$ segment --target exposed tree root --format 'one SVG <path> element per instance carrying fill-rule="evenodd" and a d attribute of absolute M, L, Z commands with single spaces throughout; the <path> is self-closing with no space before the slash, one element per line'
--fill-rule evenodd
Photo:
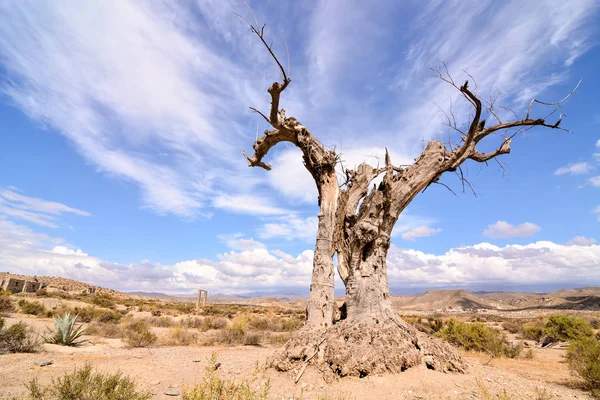
<path fill-rule="evenodd" d="M 343 321 L 325 330 L 315 330 L 303 329 L 294 334 L 279 353 L 270 360 L 271 366 L 280 371 L 302 371 L 295 377 L 298 382 L 307 364 L 313 365 L 322 372 L 326 380 L 331 380 L 336 377 L 353 376 L 362 377 L 372 374 L 389 372 L 397 373 L 422 363 L 431 369 L 446 372 L 450 371 L 463 372 L 466 367 L 455 348 L 440 340 L 421 333 L 403 321 L 390 320 L 379 324 L 367 320 L 356 322 Z"/>

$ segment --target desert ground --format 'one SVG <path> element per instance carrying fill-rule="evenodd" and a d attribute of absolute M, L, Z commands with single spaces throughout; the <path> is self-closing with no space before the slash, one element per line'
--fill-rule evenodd
<path fill-rule="evenodd" d="M 543 294 L 487 293 L 475 294 L 460 290 L 427 292 L 421 295 L 394 297 L 394 308 L 407 320 L 418 324 L 430 318 L 481 322 L 502 332 L 510 343 L 523 343 L 523 352 L 514 358 L 494 356 L 484 352 L 459 350 L 469 369 L 464 373 L 442 373 L 419 366 L 397 374 L 382 374 L 363 377 L 324 378 L 318 370 L 309 366 L 298 380 L 299 370 L 283 373 L 268 367 L 268 360 L 283 344 L 287 336 L 302 325 L 303 300 L 258 299 L 212 304 L 195 311 L 192 299 L 149 298 L 99 290 L 95 295 L 80 295 L 81 287 L 74 288 L 63 280 L 60 285 L 52 285 L 42 292 L 5 295 L 13 305 L 13 310 L 3 312 L 6 327 L 23 321 L 39 334 L 53 330 L 53 317 L 69 310 L 80 313 L 88 329 L 80 346 L 74 347 L 43 343 L 34 353 L 8 353 L 0 355 L 0 399 L 28 399 L 27 384 L 35 377 L 42 386 L 89 363 L 96 371 L 107 373 L 120 371 L 134 379 L 139 389 L 149 392 L 152 399 L 180 398 L 185 389 L 203 381 L 208 369 L 215 361 L 220 363 L 216 371 L 209 372 L 229 381 L 248 382 L 253 389 L 269 384 L 268 399 L 586 399 L 591 397 L 584 389 L 580 377 L 570 370 L 565 358 L 565 345 L 559 342 L 542 348 L 537 341 L 524 339 L 518 327 L 526 322 L 541 321 L 549 315 L 574 315 L 591 321 L 599 319 L 598 304 L 600 290 L 591 288 Z M 156 338 L 155 342 L 143 347 L 132 347 L 124 332 L 129 323 L 143 319 Z M 37 315 L 27 308 L 28 303 L 39 303 Z"/>

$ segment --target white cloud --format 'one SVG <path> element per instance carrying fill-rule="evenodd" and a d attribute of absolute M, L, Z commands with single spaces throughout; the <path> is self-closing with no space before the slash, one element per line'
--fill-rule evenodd
<path fill-rule="evenodd" d="M 229 249 L 239 251 L 243 251 L 261 249 L 266 249 L 266 245 L 262 243 L 251 238 L 244 238 L 244 234 L 240 233 L 234 233 L 236 234 L 221 235 L 217 235 L 219 239 L 225 243 Z"/>
<path fill-rule="evenodd" d="M 81 249 L 71 249 L 65 246 L 56 246 L 49 252 L 57 254 L 65 255 L 84 256 L 82 257 L 88 256 L 88 254 L 83 252 Z"/>
<path fill-rule="evenodd" d="M 276 250 L 270 250 L 251 241 L 233 243 L 241 246 L 236 250 L 216 255 L 216 260 L 187 260 L 168 265 L 143 260 L 139 263 L 121 264 L 100 259 L 64 243 L 60 239 L 38 234 L 25 227 L 13 223 L 0 216 L 0 264 L 4 270 L 25 274 L 61 276 L 123 291 L 159 291 L 167 293 L 191 292 L 199 288 L 226 293 L 256 291 L 290 290 L 307 293 L 312 269 L 313 251 L 306 250 L 295 256 Z M 485 243 L 451 249 L 445 253 L 438 255 L 392 246 L 388 255 L 389 281 L 392 288 L 414 286 L 428 288 L 447 285 L 504 284 L 524 285 L 564 283 L 600 285 L 600 279 L 597 268 L 600 263 L 600 246 L 580 243 L 576 245 L 560 245 L 550 242 L 538 242 L 525 245 L 509 245 L 500 247 Z M 240 235 L 231 235 L 231 240 L 241 239 Z"/>
<path fill-rule="evenodd" d="M 600 276 L 597 269 L 600 264 L 600 245 L 578 246 L 559 245 L 551 242 L 536 242 L 526 245 L 509 245 L 501 247 L 486 243 L 452 249 L 441 255 L 435 255 L 413 250 L 402 250 L 392 245 L 388 256 L 389 280 L 391 287 L 410 286 L 433 288 L 437 286 L 467 286 L 476 284 L 482 287 L 489 285 L 513 285 L 517 286 L 561 283 L 567 285 L 583 284 L 596 285 L 600 284 Z"/>
<path fill-rule="evenodd" d="M 596 187 L 600 187 L 600 175 L 588 179 L 588 181 L 591 185 Z"/>
<path fill-rule="evenodd" d="M 600 153 L 593 153 L 594 160 L 599 163 L 600 163 Z"/>
<path fill-rule="evenodd" d="M 588 238 L 583 236 L 576 236 L 568 241 L 566 245 L 583 246 L 588 246 L 596 243 L 596 239 L 592 238 Z"/>
<path fill-rule="evenodd" d="M 599 148 L 600 148 L 600 138 L 596 143 L 596 147 Z"/>
<path fill-rule="evenodd" d="M 530 222 L 526 222 L 522 224 L 518 225 L 513 225 L 504 221 L 497 221 L 496 223 L 489 225 L 487 229 L 483 233 L 483 235 L 491 238 L 498 239 L 500 238 L 503 239 L 515 237 L 530 236 L 540 231 L 542 228 L 535 224 Z"/>
<path fill-rule="evenodd" d="M 569 164 L 556 170 L 554 174 L 557 175 L 565 175 L 563 174 L 578 175 L 587 173 L 593 169 L 592 165 L 586 162 L 577 163 Z"/>
<path fill-rule="evenodd" d="M 318 225 L 318 217 L 313 217 L 301 218 L 294 214 L 274 219 L 264 225 L 258 232 L 259 237 L 266 239 L 281 237 L 286 240 L 300 240 L 315 243 Z"/>
<path fill-rule="evenodd" d="M 423 225 L 424 226 L 419 226 L 412 229 L 408 231 L 402 233 L 401 236 L 404 240 L 412 241 L 416 239 L 416 238 L 433 236 L 443 230 L 440 228 L 433 228 Z"/>
<path fill-rule="evenodd" d="M 271 205 L 269 199 L 259 197 L 250 195 L 218 195 L 213 201 L 213 206 L 217 208 L 224 209 L 235 213 L 257 215 L 269 215 L 288 214 L 290 211 Z"/>
<path fill-rule="evenodd" d="M 286 197 L 306 203 L 317 204 L 317 192 L 316 185 L 311 175 L 304 166 L 302 158 L 302 153 L 296 149 L 289 149 L 281 152 L 271 160 L 272 170 L 268 172 L 269 182 L 271 186 Z"/>
<path fill-rule="evenodd" d="M 0 213 L 12 217 L 28 221 L 38 225 L 54 228 L 60 227 L 60 216 L 64 214 L 74 214 L 82 216 L 90 216 L 90 213 L 55 202 L 47 201 L 42 199 L 25 196 L 15 192 L 13 188 L 7 189 L 0 188 Z"/>

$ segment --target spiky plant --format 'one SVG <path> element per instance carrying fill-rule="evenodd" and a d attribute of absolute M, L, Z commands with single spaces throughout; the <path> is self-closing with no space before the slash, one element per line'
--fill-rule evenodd
<path fill-rule="evenodd" d="M 67 312 L 61 317 L 57 317 L 53 318 L 54 326 L 55 327 L 54 331 L 49 330 L 48 335 L 44 337 L 47 343 L 57 344 L 67 346 L 80 346 L 85 341 L 78 340 L 85 332 L 87 328 L 82 324 L 75 328 L 75 326 L 78 316 L 71 317 L 71 313 Z"/>

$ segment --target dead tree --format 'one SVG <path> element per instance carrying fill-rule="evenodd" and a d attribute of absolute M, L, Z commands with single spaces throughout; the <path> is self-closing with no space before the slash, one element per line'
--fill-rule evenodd
<path fill-rule="evenodd" d="M 557 103 L 546 103 L 533 99 L 524 118 L 502 121 L 493 101 L 484 101 L 469 86 L 469 80 L 460 86 L 453 81 L 444 64 L 433 73 L 457 89 L 473 108 L 471 123 L 462 131 L 454 116 L 447 116 L 447 124 L 461 135 L 460 142 L 455 145 L 432 139 L 412 165 L 402 167 L 394 166 L 386 148 L 385 165 L 377 169 L 363 162 L 355 170 L 345 169 L 346 181 L 339 185 L 336 173 L 339 156 L 316 139 L 307 128 L 280 108 L 280 97 L 291 81 L 282 65 L 265 39 L 264 28 L 245 21 L 264 44 L 281 72 L 283 82 L 274 82 L 268 89 L 271 99 L 271 108 L 267 115 L 252 107 L 272 127 L 254 142 L 252 156 L 245 155 L 249 166 L 270 170 L 271 166 L 262 160 L 277 143 L 290 142 L 300 149 L 305 166 L 315 181 L 318 191 L 318 226 L 306 323 L 303 329 L 291 338 L 284 348 L 272 361 L 278 370 L 290 370 L 302 363 L 300 376 L 308 362 L 316 363 L 326 375 L 363 376 L 373 373 L 402 370 L 423 362 L 431 369 L 447 371 L 463 371 L 464 364 L 451 346 L 418 332 L 394 313 L 389 292 L 386 261 L 392 230 L 400 215 L 416 195 L 438 181 L 444 172 L 456 172 L 464 184 L 470 185 L 462 173 L 461 165 L 468 160 L 484 163 L 511 152 L 511 140 L 516 134 L 537 126 L 559 129 L 563 114 L 552 124 L 544 118 L 531 119 L 533 103 L 555 106 L 550 115 L 557 111 L 574 91 Z M 333 257 L 337 254 L 337 271 L 346 288 L 345 308 L 343 319 L 334 323 L 334 268 Z M 479 152 L 478 146 L 486 137 L 505 132 L 501 146 L 488 153 Z M 496 122 L 488 127 L 482 117 L 485 112 Z M 381 174 L 383 178 L 377 186 L 371 182 Z"/>

